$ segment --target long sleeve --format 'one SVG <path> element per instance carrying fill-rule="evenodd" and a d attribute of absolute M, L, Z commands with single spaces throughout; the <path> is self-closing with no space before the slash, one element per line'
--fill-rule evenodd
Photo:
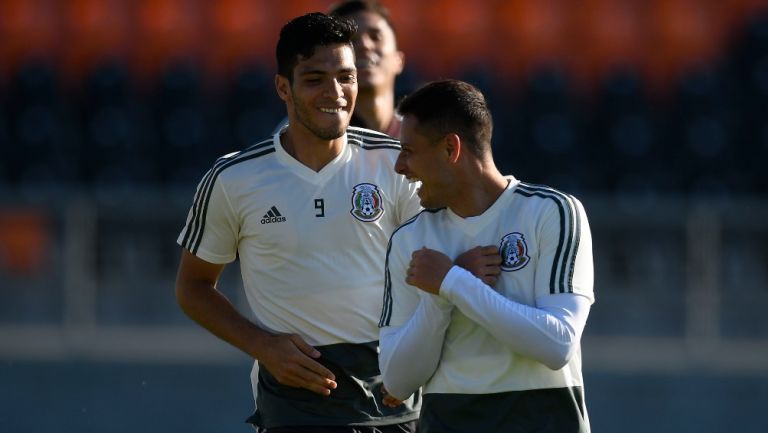
<path fill-rule="evenodd" d="M 590 310 L 591 300 L 579 294 L 565 293 L 539 297 L 535 307 L 522 304 L 506 298 L 464 269 L 454 266 L 444 278 L 440 291 L 441 296 L 452 303 L 471 319 L 483 327 L 496 338 L 511 347 L 515 352 L 539 361 L 555 371 L 566 365 L 578 346 Z"/>
<path fill-rule="evenodd" d="M 445 333 L 450 323 L 452 305 L 439 297 L 422 293 L 419 304 L 410 319 L 401 326 L 391 326 L 380 329 L 380 352 L 379 361 L 385 387 L 390 394 L 401 400 L 406 399 L 429 379 L 437 367 L 441 354 Z"/>

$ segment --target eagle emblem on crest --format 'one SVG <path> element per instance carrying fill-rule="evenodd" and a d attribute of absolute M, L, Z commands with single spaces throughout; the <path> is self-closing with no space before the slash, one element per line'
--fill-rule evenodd
<path fill-rule="evenodd" d="M 365 222 L 370 222 L 378 220 L 384 214 L 383 201 L 379 190 L 376 185 L 368 183 L 362 183 L 357 185 L 353 188 L 352 199 L 352 208 L 350 212 L 356 219 Z"/>
<path fill-rule="evenodd" d="M 502 260 L 501 269 L 508 272 L 519 270 L 526 266 L 530 260 L 528 253 L 528 247 L 523 235 L 518 232 L 513 232 L 504 236 L 501 240 L 499 249 Z"/>

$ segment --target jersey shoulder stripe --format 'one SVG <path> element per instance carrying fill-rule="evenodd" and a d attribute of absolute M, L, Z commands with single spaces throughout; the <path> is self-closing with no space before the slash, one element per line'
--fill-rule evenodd
<path fill-rule="evenodd" d="M 389 326 L 392 310 L 391 276 L 389 269 L 389 259 L 392 246 L 392 241 L 396 233 L 401 229 L 413 223 L 424 213 L 437 213 L 446 208 L 440 208 L 436 209 L 424 209 L 406 221 L 393 231 L 387 246 L 385 262 L 385 288 L 383 298 L 382 310 L 378 327 L 384 327 Z"/>
<path fill-rule="evenodd" d="M 346 132 L 362 136 L 375 139 L 383 139 L 396 140 L 396 138 L 381 132 L 375 130 L 354 126 L 349 126 Z"/>
<path fill-rule="evenodd" d="M 570 215 L 573 215 L 573 219 L 571 222 L 574 230 L 566 232 L 569 237 L 569 245 L 566 251 L 569 251 L 564 256 L 565 260 L 561 263 L 561 277 L 564 281 L 565 291 L 572 293 L 573 289 L 572 283 L 576 257 L 577 256 L 581 238 L 581 220 L 583 216 L 581 209 L 578 204 L 578 200 L 573 196 L 552 188 L 539 185 L 530 185 L 531 189 L 537 187 L 547 189 L 564 198 L 570 207 Z M 566 280 L 566 269 L 569 268 L 567 275 Z"/>
<path fill-rule="evenodd" d="M 349 127 L 347 131 L 348 137 L 348 141 L 365 149 L 378 149 L 382 148 L 395 149 L 400 150 L 400 144 L 399 140 L 385 134 L 375 131 L 357 127 Z"/>
<path fill-rule="evenodd" d="M 213 166 L 203 178 L 198 189 L 193 202 L 192 215 L 187 225 L 185 235 L 182 242 L 182 246 L 186 248 L 195 255 L 202 240 L 202 238 L 207 215 L 208 205 L 215 181 L 224 170 L 234 165 L 266 155 L 275 152 L 275 148 L 271 138 L 250 146 L 242 151 L 226 155 L 218 159 Z"/>
<path fill-rule="evenodd" d="M 560 217 L 560 230 L 558 243 L 555 253 L 550 276 L 550 293 L 558 293 L 573 292 L 572 282 L 575 262 L 581 235 L 581 217 L 574 197 L 547 186 L 529 184 L 521 182 L 514 192 L 523 196 L 550 199 L 556 204 Z"/>

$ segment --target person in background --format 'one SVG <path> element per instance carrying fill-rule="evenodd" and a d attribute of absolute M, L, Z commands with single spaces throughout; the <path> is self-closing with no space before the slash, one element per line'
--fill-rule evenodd
<path fill-rule="evenodd" d="M 351 20 L 359 27 L 353 39 L 358 77 L 358 99 L 350 124 L 384 133 L 392 137 L 399 137 L 401 121 L 395 110 L 395 90 L 396 78 L 404 69 L 404 53 L 398 49 L 395 32 L 387 9 L 377 0 L 345 0 L 334 4 L 329 9 L 329 15 Z M 278 131 L 287 124 L 288 119 L 284 118 L 274 131 Z"/>
<path fill-rule="evenodd" d="M 400 153 L 395 167 L 398 172 L 422 184 L 417 192 L 424 210 L 394 231 L 387 254 L 385 295 L 380 322 L 380 366 L 387 392 L 395 399 L 405 399 L 424 385 L 419 431 L 434 433 L 520 432 L 590 432 L 584 396 L 580 341 L 594 297 L 591 234 L 584 208 L 577 198 L 548 187 L 526 183 L 497 171 L 491 152 L 492 120 L 484 95 L 477 88 L 455 79 L 430 83 L 405 98 L 398 108 L 403 117 Z M 482 258 L 488 271 L 470 273 L 454 263 L 453 257 L 476 244 L 498 246 L 500 257 L 491 252 Z"/>
<path fill-rule="evenodd" d="M 358 99 L 351 124 L 379 131 L 394 137 L 399 137 L 401 120 L 396 113 L 395 104 L 396 95 L 395 91 L 396 77 L 402 73 L 404 66 L 404 53 L 399 50 L 393 24 L 388 9 L 377 0 L 345 0 L 332 5 L 329 11 L 329 15 L 350 19 L 359 27 L 353 40 L 358 74 Z"/>

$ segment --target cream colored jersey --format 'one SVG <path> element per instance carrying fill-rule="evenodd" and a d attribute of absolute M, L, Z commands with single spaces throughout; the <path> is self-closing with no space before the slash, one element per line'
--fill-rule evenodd
<path fill-rule="evenodd" d="M 401 224 L 420 210 L 416 187 L 393 170 L 399 149 L 399 142 L 384 134 L 360 128 L 349 127 L 341 154 L 316 173 L 290 156 L 280 144 L 280 130 L 271 138 L 241 151 L 220 158 L 200 183 L 185 226 L 178 239 L 179 244 L 201 259 L 218 264 L 229 263 L 239 257 L 245 291 L 256 321 L 261 327 L 274 332 L 299 334 L 310 344 L 360 343 L 378 340 L 378 322 L 384 283 L 384 260 L 389 236 Z"/>
<path fill-rule="evenodd" d="M 452 259 L 477 245 L 497 245 L 502 257 L 501 274 L 493 289 L 506 298 L 524 305 L 535 306 L 544 298 L 564 293 L 580 294 L 593 301 L 593 269 L 589 226 L 581 203 L 573 197 L 550 188 L 522 183 L 509 176 L 509 186 L 488 210 L 476 217 L 460 218 L 449 209 L 425 210 L 405 224 L 392 235 L 387 261 L 387 284 L 380 326 L 401 327 L 412 317 L 422 297 L 433 297 L 436 302 L 445 302 L 405 283 L 405 277 L 412 252 L 425 246 L 444 253 Z M 582 385 L 581 354 L 579 348 L 563 368 L 554 371 L 537 360 L 521 355 L 495 337 L 485 328 L 465 315 L 460 308 L 453 308 L 443 342 L 439 363 L 424 387 L 425 403 L 430 394 L 485 394 L 542 389 L 578 387 Z"/>

